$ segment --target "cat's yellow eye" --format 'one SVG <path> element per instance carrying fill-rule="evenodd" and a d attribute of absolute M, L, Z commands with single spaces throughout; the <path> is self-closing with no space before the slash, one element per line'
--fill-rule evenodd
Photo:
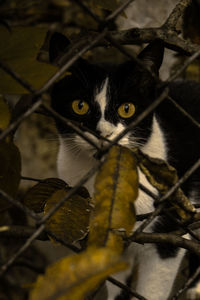
<path fill-rule="evenodd" d="M 127 102 L 128 103 L 123 103 L 123 104 L 119 106 L 118 111 L 119 116 L 123 118 L 129 118 L 133 116 L 135 112 L 135 107 L 133 103 Z"/>
<path fill-rule="evenodd" d="M 89 107 L 88 103 L 82 100 L 74 100 L 72 103 L 72 108 L 75 113 L 79 115 L 83 115 L 87 114 L 88 110 L 89 112 Z"/>

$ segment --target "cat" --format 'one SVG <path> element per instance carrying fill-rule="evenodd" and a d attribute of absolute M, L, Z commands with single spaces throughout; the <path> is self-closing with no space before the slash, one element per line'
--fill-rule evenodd
<path fill-rule="evenodd" d="M 51 92 L 52 106 L 59 114 L 69 119 L 80 123 L 94 132 L 112 141 L 122 131 L 139 115 L 149 106 L 158 95 L 156 78 L 135 61 L 127 61 L 118 65 L 102 64 L 92 64 L 81 58 L 70 68 L 72 74 L 63 78 L 54 85 Z M 190 166 L 199 158 L 200 148 L 200 138 L 199 129 L 190 121 L 169 101 L 165 99 L 154 112 L 150 114 L 144 119 L 130 132 L 120 140 L 119 144 L 129 148 L 137 146 L 145 153 L 152 157 L 156 157 L 165 160 L 177 169 L 180 178 Z M 125 254 L 133 270 L 137 260 L 137 278 L 136 291 L 149 300 L 166 300 L 169 296 L 180 265 L 185 253 L 185 249 L 180 249 L 170 246 L 165 246 L 150 244 L 133 244 L 127 249 Z M 73 187 L 97 162 L 95 155 L 95 148 L 57 119 L 56 124 L 58 131 L 60 144 L 58 156 L 58 172 L 60 177 Z M 200 83 L 179 81 L 169 83 L 170 96 L 175 100 L 199 122 L 200 118 Z M 163 58 L 164 48 L 162 41 L 153 41 L 137 56 L 141 61 L 154 75 L 158 75 Z M 50 41 L 50 47 L 49 56 L 52 63 L 64 53 L 69 45 L 68 39 L 59 33 L 54 33 Z M 200 182 L 200 171 L 199 169 L 181 186 L 185 193 L 194 204 L 200 199 L 200 190 L 198 186 Z M 150 232 L 167 232 L 176 229 L 176 225 L 164 215 L 159 215 L 146 230 Z M 137 214 L 151 213 L 155 207 L 154 200 L 140 189 L 136 205 Z M 108 285 L 108 299 L 136 299 L 123 292 L 117 287 Z M 143 174 L 139 170 L 139 179 L 142 184 L 157 195 L 159 193 L 148 182 Z M 109 143 L 94 136 L 85 130 L 85 134 L 101 147 Z M 94 175 L 85 185 L 92 196 L 94 190 Z M 125 282 L 130 278 L 128 271 L 119 274 L 117 278 Z"/>

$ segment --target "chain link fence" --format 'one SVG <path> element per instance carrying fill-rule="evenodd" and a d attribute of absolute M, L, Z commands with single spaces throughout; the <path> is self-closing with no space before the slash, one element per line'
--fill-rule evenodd
<path fill-rule="evenodd" d="M 180 1 L 171 14 L 164 25 L 159 29 L 152 29 L 148 37 L 147 32 L 138 29 L 132 32 L 131 38 L 130 33 L 123 36 L 118 36 L 114 34 L 108 29 L 110 24 L 135 0 L 125 1 L 113 12 L 103 19 L 98 16 L 91 10 L 80 0 L 73 0 L 84 12 L 86 17 L 89 16 L 93 18 L 98 26 L 98 30 L 88 42 L 88 38 L 76 42 L 62 57 L 62 63 L 59 69 L 44 85 L 41 89 L 37 90 L 24 79 L 12 70 L 12 66 L 8 66 L 5 62 L 0 61 L 0 67 L 11 76 L 19 83 L 30 93 L 32 101 L 30 106 L 13 121 L 0 135 L 0 142 L 12 132 L 16 130 L 23 121 L 40 108 L 51 116 L 74 130 L 79 135 L 95 148 L 100 158 L 108 152 L 112 146 L 117 144 L 123 137 L 153 111 L 167 98 L 183 115 L 200 130 L 200 123 L 196 120 L 168 95 L 168 84 L 180 76 L 185 70 L 200 54 L 200 49 L 198 45 L 191 44 L 180 38 L 179 33 L 176 27 L 177 17 L 183 16 L 183 7 L 189 5 L 191 1 Z M 160 96 L 120 134 L 103 149 L 98 147 L 85 133 L 84 128 L 61 116 L 44 102 L 49 96 L 49 90 L 52 86 L 83 54 L 99 45 L 110 45 L 117 48 L 124 56 L 137 62 L 145 68 L 135 55 L 133 55 L 123 47 L 123 44 L 128 44 L 130 39 L 135 40 L 135 44 L 143 42 L 149 42 L 157 38 L 162 39 L 167 47 L 179 51 L 192 54 L 185 60 L 184 64 L 177 70 L 173 76 L 170 76 L 163 86 L 165 86 Z M 38 225 L 35 231 L 28 237 L 24 243 L 9 260 L 3 263 L 0 267 L 0 275 L 2 279 L 5 274 L 25 251 L 45 230 L 45 223 L 70 197 L 96 173 L 102 163 L 99 163 L 98 166 L 92 169 L 68 192 L 67 196 L 60 201 L 44 216 L 40 217 L 33 211 L 29 209 L 20 202 L 10 196 L 2 190 L 0 190 L 1 197 L 24 212 L 28 216 Z M 163 197 L 159 198 L 154 195 L 140 184 L 140 188 L 154 199 L 157 204 L 154 212 L 145 218 L 135 233 L 141 233 L 154 219 L 158 215 L 163 211 L 164 205 L 168 199 L 200 166 L 200 157 L 169 191 Z M 199 244 L 199 238 L 193 230 L 197 227 L 193 224 L 182 225 L 180 221 L 175 219 L 183 233 L 189 233 Z M 138 299 L 145 299 L 139 295 L 129 287 L 123 284 L 110 276 L 107 280 L 118 286 Z M 180 294 L 182 294 L 198 276 L 200 273 L 200 266 L 193 276 L 185 284 L 172 299 L 178 299 Z M 71 246 L 72 250 L 77 250 L 75 247 Z M 173 37 L 178 37 L 175 41 Z M 134 239 L 134 233 L 132 238 Z"/>

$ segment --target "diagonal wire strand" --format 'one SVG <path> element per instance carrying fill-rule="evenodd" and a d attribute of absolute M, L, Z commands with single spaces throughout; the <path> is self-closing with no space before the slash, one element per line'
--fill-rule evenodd
<path fill-rule="evenodd" d="M 83 52 L 79 52 L 75 59 L 70 61 L 68 61 L 68 65 L 60 71 L 44 85 L 42 89 L 38 90 L 36 93 L 37 96 L 41 95 L 51 87 L 51 86 L 64 71 L 62 70 L 66 70 L 69 66 L 71 62 L 72 65 L 74 61 L 80 57 L 81 53 L 83 54 Z M 33 237 L 32 235 L 31 240 L 27 240 L 27 243 L 16 253 L 15 257 L 12 257 L 7 264 L 5 268 L 7 269 L 16 259 L 24 251 L 37 236 L 38 232 L 42 231 L 43 229 L 43 223 Z M 133 1 L 129 0 L 124 3 L 124 4 L 105 19 L 104 22 L 105 25 L 110 21 L 117 17 L 123 10 L 126 6 L 127 6 Z M 28 89 L 29 89 L 30 92 L 34 94 L 35 92 L 31 85 L 28 85 L 21 77 L 17 77 L 17 74 L 16 74 L 8 69 L 7 72 L 12 76 L 21 84 Z M 192 56 L 182 68 L 172 77 L 168 80 L 173 80 L 183 72 L 186 68 L 200 53 L 197 53 Z M 13 126 L 14 126 L 15 129 L 20 123 L 22 121 L 36 109 L 35 107 L 31 107 L 31 109 L 26 112 L 24 116 L 21 116 Z M 138 120 L 138 124 L 142 119 L 143 118 L 154 110 L 157 105 L 159 105 L 159 102 L 155 107 L 151 107 L 151 109 L 147 112 L 145 116 L 143 116 Z M 132 125 L 127 132 L 124 132 L 124 135 L 135 126 L 137 125 L 137 123 L 133 124 Z M 102 33 L 102 37 L 97 37 L 100 39 L 105 36 L 106 36 L 106 30 Z M 5 71 L 7 67 L 8 66 L 3 65 L 0 65 Z M 119 141 L 121 137 L 118 137 L 114 144 L 115 144 Z M 8 130 L 5 134 L 4 132 L 4 137 L 9 134 Z M 170 196 L 165 196 L 167 197 L 163 199 L 163 201 L 168 200 L 166 199 Z M 87 49 L 90 49 L 92 44 L 90 44 Z M 40 106 L 41 102 L 39 104 L 40 98 L 38 101 L 38 106 Z M 112 146 L 110 144 L 107 150 Z M 0 135 L 0 138 L 2 138 L 2 135 Z M 51 213 L 53 214 L 53 210 Z M 162 101 L 163 99 L 159 100 Z M 42 221 L 45 222 L 45 220 Z"/>

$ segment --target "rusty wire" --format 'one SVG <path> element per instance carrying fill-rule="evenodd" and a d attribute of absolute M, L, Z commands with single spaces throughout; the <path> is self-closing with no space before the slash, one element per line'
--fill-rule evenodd
<path fill-rule="evenodd" d="M 67 71 L 69 67 L 87 51 L 91 49 L 100 41 L 105 38 L 115 47 L 125 55 L 132 59 L 138 59 L 128 53 L 122 46 L 109 36 L 108 26 L 109 22 L 115 20 L 120 13 L 134 0 L 127 0 L 104 20 L 101 19 L 79 0 L 75 0 L 75 1 L 85 13 L 91 16 L 99 25 L 99 34 L 87 44 L 82 46 L 80 50 L 74 54 L 70 50 L 65 55 L 65 62 L 60 68 L 44 85 L 41 89 L 37 90 L 23 78 L 13 71 L 11 67 L 0 61 L 0 67 L 20 84 L 29 91 L 32 96 L 33 104 L 13 122 L 11 123 L 9 127 L 0 134 L 0 140 L 4 139 L 7 136 L 14 130 L 27 118 L 41 106 L 42 106 L 57 119 L 75 130 L 79 135 L 96 148 L 99 158 L 106 154 L 112 146 L 118 143 L 122 137 L 139 123 L 161 103 L 166 98 L 174 104 L 178 110 L 182 113 L 199 129 L 200 125 L 199 123 L 168 95 L 168 90 L 167 86 L 169 82 L 177 78 L 187 67 L 191 63 L 200 55 L 200 50 L 196 51 L 191 57 L 187 59 L 185 64 L 165 83 L 166 86 L 160 96 L 131 124 L 111 142 L 104 149 L 100 149 L 93 141 L 84 134 L 83 129 L 72 122 L 63 118 L 50 108 L 44 104 L 44 98 L 49 89 L 63 73 Z M 0 189 L 0 195 L 6 200 L 25 212 L 28 215 L 34 219 L 39 226 L 16 253 L 5 263 L 0 268 L 0 277 L 15 263 L 17 259 L 45 229 L 45 223 L 67 199 L 73 195 L 77 190 L 82 185 L 96 172 L 102 163 L 100 160 L 96 167 L 92 169 L 79 181 L 77 185 L 70 190 L 66 196 L 45 215 L 45 217 L 40 218 L 32 211 L 28 209 L 19 202 L 12 198 Z M 144 187 L 140 186 L 141 189 L 153 197 L 159 204 L 155 211 L 143 221 L 136 231 L 135 234 L 142 232 L 162 210 L 167 200 L 182 184 L 196 169 L 200 167 L 200 158 L 168 192 L 168 193 L 159 199 Z M 117 285 L 139 299 L 146 299 L 114 279 L 110 278 L 109 279 L 112 283 Z M 177 294 L 173 299 L 176 299 L 196 278 L 200 271 L 199 268 L 196 273 Z M 193 234 L 189 228 L 184 227 L 185 231 Z M 36 180 L 30 178 L 28 180 Z M 22 178 L 23 179 L 27 179 L 26 177 Z"/>

